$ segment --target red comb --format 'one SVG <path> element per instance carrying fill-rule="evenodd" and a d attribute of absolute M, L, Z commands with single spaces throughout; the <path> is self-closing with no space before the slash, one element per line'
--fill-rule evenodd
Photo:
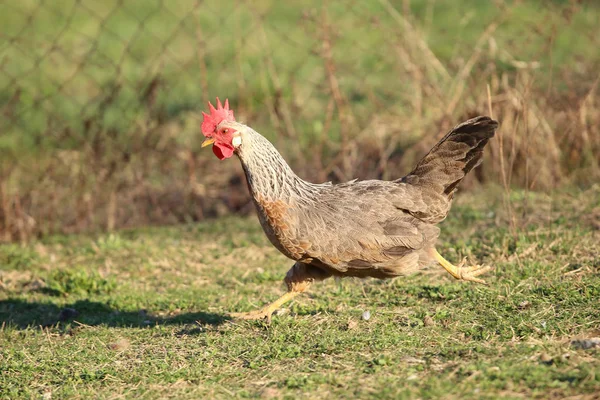
<path fill-rule="evenodd" d="M 217 104 L 216 109 L 209 101 L 208 105 L 210 110 L 210 115 L 202 112 L 204 118 L 201 126 L 201 130 L 204 135 L 210 137 L 214 133 L 217 126 L 224 120 L 231 121 L 235 121 L 233 110 L 230 110 L 229 107 L 228 99 L 225 100 L 224 108 L 218 97 L 216 98 Z"/>

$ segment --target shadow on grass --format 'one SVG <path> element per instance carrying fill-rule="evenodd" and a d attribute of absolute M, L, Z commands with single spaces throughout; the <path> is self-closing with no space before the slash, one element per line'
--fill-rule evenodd
<path fill-rule="evenodd" d="M 29 327 L 44 327 L 55 326 L 59 323 L 66 323 L 72 321 L 91 326 L 100 325 L 115 327 L 144 327 L 156 325 L 175 325 L 198 324 L 220 325 L 231 319 L 225 314 L 202 312 L 185 313 L 169 317 L 159 317 L 148 314 L 145 310 L 133 311 L 122 311 L 114 309 L 103 303 L 86 300 L 81 300 L 61 307 L 48 302 L 28 302 L 21 299 L 9 299 L 0 301 L 0 326 L 13 326 L 22 329 Z"/>

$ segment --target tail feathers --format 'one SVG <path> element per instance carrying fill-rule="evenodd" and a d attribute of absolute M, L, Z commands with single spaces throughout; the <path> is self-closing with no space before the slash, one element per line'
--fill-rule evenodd
<path fill-rule="evenodd" d="M 453 129 L 431 149 L 429 153 L 420 161 L 414 169 L 404 180 L 428 189 L 440 195 L 444 194 L 451 198 L 454 191 L 462 180 L 470 171 L 482 162 L 483 150 L 489 139 L 493 137 L 498 126 L 498 122 L 488 117 L 479 116 L 458 125 Z"/>

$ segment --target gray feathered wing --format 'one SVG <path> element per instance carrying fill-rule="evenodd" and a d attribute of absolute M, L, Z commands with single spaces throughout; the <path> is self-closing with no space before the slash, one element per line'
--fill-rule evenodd
<path fill-rule="evenodd" d="M 412 172 L 402 179 L 392 182 L 374 180 L 353 182 L 324 187 L 318 197 L 296 207 L 295 225 L 297 238 L 306 238 L 302 244 L 304 251 L 303 259 L 336 275 L 387 277 L 411 273 L 429 261 L 427 249 L 433 247 L 440 231 L 435 225 L 447 216 L 455 189 L 470 170 L 480 164 L 484 146 L 493 135 L 498 123 L 486 117 L 478 117 L 458 125 L 451 131 L 420 161 Z"/>

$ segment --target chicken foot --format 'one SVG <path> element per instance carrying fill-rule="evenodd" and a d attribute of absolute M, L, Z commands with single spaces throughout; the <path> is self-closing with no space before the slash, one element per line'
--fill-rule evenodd
<path fill-rule="evenodd" d="M 258 310 L 248 312 L 232 313 L 229 315 L 234 318 L 246 320 L 259 320 L 264 319 L 268 322 L 270 322 L 272 314 L 284 304 L 291 300 L 298 295 L 302 293 L 301 291 L 289 291 L 270 304 Z"/>
<path fill-rule="evenodd" d="M 438 253 L 436 249 L 432 248 L 431 250 L 431 254 L 440 265 L 456 279 L 475 282 L 483 284 L 487 284 L 484 280 L 477 277 L 490 271 L 493 267 L 477 265 L 467 267 L 463 266 L 466 262 L 466 257 L 456 266 L 449 262 Z"/>
<path fill-rule="evenodd" d="M 256 320 L 265 319 L 270 322 L 272 314 L 281 306 L 307 290 L 310 285 L 315 281 L 319 281 L 325 279 L 331 275 L 327 272 L 307 264 L 297 262 L 288 272 L 284 280 L 288 288 L 288 292 L 270 304 L 258 310 L 248 312 L 232 313 L 229 315 L 234 318 L 248 320 Z"/>

